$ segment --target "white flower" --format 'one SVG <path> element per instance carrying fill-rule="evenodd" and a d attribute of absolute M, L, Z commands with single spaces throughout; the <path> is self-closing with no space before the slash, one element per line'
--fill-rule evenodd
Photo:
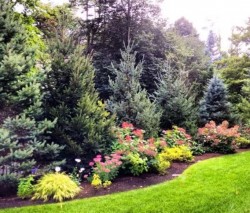
<path fill-rule="evenodd" d="M 75 159 L 76 162 L 79 163 L 81 162 L 81 159 Z"/>
<path fill-rule="evenodd" d="M 81 168 L 79 171 L 79 173 L 82 173 L 85 169 L 86 168 Z"/>
<path fill-rule="evenodd" d="M 55 166 L 55 171 L 58 172 L 62 171 L 61 170 L 61 169 L 58 165 L 56 168 Z"/>

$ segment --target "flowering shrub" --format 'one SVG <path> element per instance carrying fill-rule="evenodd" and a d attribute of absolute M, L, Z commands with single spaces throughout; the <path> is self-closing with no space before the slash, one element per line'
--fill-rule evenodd
<path fill-rule="evenodd" d="M 93 170 L 94 175 L 93 178 L 94 180 L 94 177 L 98 177 L 96 175 L 100 178 L 101 184 L 114 179 L 118 174 L 119 169 L 122 164 L 121 160 L 121 155 L 117 154 L 114 153 L 109 156 L 104 156 L 104 160 L 101 155 L 97 155 L 93 160 L 93 161 L 89 163 L 89 166 L 91 166 Z"/>
<path fill-rule="evenodd" d="M 250 139 L 243 137 L 240 137 L 236 138 L 236 144 L 241 148 L 249 148 L 250 146 Z"/>
<path fill-rule="evenodd" d="M 112 148 L 115 153 L 122 155 L 123 167 L 128 170 L 134 175 L 138 175 L 148 170 L 152 160 L 154 160 L 158 153 L 156 142 L 154 138 L 144 139 L 144 130 L 140 129 L 136 129 L 131 123 L 123 122 L 121 128 L 115 128 L 115 132 L 117 139 L 113 144 Z M 159 142 L 158 144 L 165 146 L 167 142 Z"/>
<path fill-rule="evenodd" d="M 188 134 L 187 134 L 185 129 L 175 126 L 174 125 L 172 130 L 163 131 L 163 137 L 169 147 L 173 147 L 177 146 L 184 145 L 190 148 L 193 154 L 197 155 L 205 153 L 204 152 L 204 150 L 203 150 L 201 145 L 192 140 L 192 137 Z"/>
<path fill-rule="evenodd" d="M 199 128 L 198 131 L 199 140 L 203 143 L 203 145 L 209 148 L 213 151 L 215 151 L 221 153 L 230 153 L 235 152 L 236 146 L 237 148 L 236 144 L 235 139 L 239 137 L 240 133 L 238 132 L 239 126 L 235 126 L 231 128 L 228 128 L 229 124 L 227 121 L 223 121 L 221 125 L 216 126 L 216 123 L 213 121 L 208 122 L 203 128 Z"/>

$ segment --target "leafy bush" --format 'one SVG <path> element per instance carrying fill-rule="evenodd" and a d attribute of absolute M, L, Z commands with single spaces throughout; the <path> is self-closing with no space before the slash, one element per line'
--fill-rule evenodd
<path fill-rule="evenodd" d="M 150 161 L 154 160 L 158 153 L 157 146 L 166 146 L 166 142 L 157 140 L 153 139 L 155 138 L 144 139 L 144 130 L 140 129 L 136 129 L 132 124 L 125 122 L 122 123 L 122 128 L 115 128 L 115 132 L 117 139 L 113 144 L 112 149 L 113 152 L 118 153 L 122 155 L 123 166 L 124 170 L 128 170 L 134 175 L 138 175 L 149 169 L 151 163 Z"/>
<path fill-rule="evenodd" d="M 165 158 L 164 153 L 160 153 L 157 157 L 156 160 L 155 167 L 159 173 L 163 175 L 167 173 L 167 171 L 166 171 L 171 165 L 170 161 Z"/>
<path fill-rule="evenodd" d="M 98 189 L 98 188 L 102 187 L 102 182 L 99 175 L 98 174 L 94 174 L 93 177 L 92 182 L 91 180 L 91 184 L 93 187 Z"/>
<path fill-rule="evenodd" d="M 250 139 L 243 137 L 240 137 L 236 138 L 236 144 L 241 148 L 246 148 L 250 147 Z"/>
<path fill-rule="evenodd" d="M 127 159 L 129 163 L 129 168 L 132 174 L 136 176 L 137 176 L 143 173 L 143 172 L 147 172 L 148 171 L 147 158 L 143 158 L 137 153 L 130 153 L 127 157 Z"/>
<path fill-rule="evenodd" d="M 187 134 L 185 129 L 177 127 L 178 126 L 173 126 L 173 129 L 171 130 L 163 131 L 163 137 L 169 147 L 173 147 L 181 145 L 184 145 L 190 147 L 191 150 L 194 155 L 199 155 L 204 153 L 204 151 L 201 145 L 195 142 L 189 134 Z"/>
<path fill-rule="evenodd" d="M 29 176 L 25 178 L 21 178 L 19 182 L 18 189 L 17 193 L 18 197 L 23 198 L 21 199 L 27 198 L 31 198 L 34 192 L 34 184 L 33 186 L 34 181 L 34 177 L 33 176 Z"/>
<path fill-rule="evenodd" d="M 203 128 L 199 128 L 198 131 L 199 140 L 206 148 L 207 146 L 207 151 L 213 151 L 221 153 L 234 153 L 237 146 L 235 141 L 240 135 L 240 133 L 238 133 L 239 126 L 235 126 L 231 128 L 228 128 L 229 124 L 227 121 L 223 121 L 221 125 L 216 126 L 216 123 L 213 121 L 208 122 Z"/>
<path fill-rule="evenodd" d="M 70 177 L 65 174 L 61 173 L 51 173 L 43 176 L 34 187 L 34 196 L 32 197 L 33 201 L 35 199 L 42 199 L 46 201 L 50 199 L 61 202 L 66 199 L 73 198 L 76 194 L 80 192 L 80 188 Z"/>
<path fill-rule="evenodd" d="M 188 162 L 193 160 L 192 152 L 190 151 L 189 147 L 188 147 L 184 145 L 179 145 L 181 146 L 172 147 L 168 148 L 167 146 L 162 153 L 160 153 L 161 156 L 168 161 L 181 161 Z"/>

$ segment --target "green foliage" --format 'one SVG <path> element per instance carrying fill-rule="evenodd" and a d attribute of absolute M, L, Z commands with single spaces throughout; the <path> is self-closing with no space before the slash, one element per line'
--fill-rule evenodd
<path fill-rule="evenodd" d="M 157 170 L 159 173 L 159 174 L 163 175 L 167 173 L 167 170 L 171 165 L 170 161 L 165 158 L 164 153 L 160 153 L 156 158 L 156 163 L 154 165 Z"/>
<path fill-rule="evenodd" d="M 34 178 L 33 176 L 29 176 L 25 178 L 21 178 L 19 181 L 18 187 L 17 196 L 23 199 L 26 198 L 31 198 L 34 192 Z"/>
<path fill-rule="evenodd" d="M 74 158 L 79 156 L 91 159 L 95 153 L 105 150 L 109 147 L 109 142 L 112 138 L 111 128 L 113 125 L 113 120 L 105 109 L 105 105 L 100 101 L 93 82 L 95 71 L 91 63 L 91 58 L 83 55 L 84 50 L 82 46 L 75 43 L 72 37 L 73 37 L 74 32 L 66 30 L 67 29 L 67 15 L 59 17 L 60 28 L 54 32 L 57 37 L 49 41 L 50 47 L 49 52 L 51 56 L 51 70 L 49 73 L 47 81 L 47 94 L 45 98 L 46 102 L 47 115 L 52 119 L 58 118 L 55 130 L 53 133 L 53 140 L 63 145 L 67 146 L 67 151 L 63 154 L 70 158 Z"/>
<path fill-rule="evenodd" d="M 142 158 L 139 154 L 140 153 L 131 153 L 127 155 L 126 159 L 127 159 L 129 164 L 130 164 L 129 168 L 131 173 L 136 176 L 137 176 L 143 173 L 144 172 L 148 171 L 147 159 L 146 157 Z"/>
<path fill-rule="evenodd" d="M 249 148 L 250 146 L 250 139 L 243 137 L 240 137 L 236 138 L 236 144 L 241 148 Z"/>
<path fill-rule="evenodd" d="M 141 89 L 141 86 L 139 81 L 143 70 L 142 62 L 136 64 L 135 58 L 137 53 L 132 53 L 132 46 L 128 45 L 124 51 L 121 51 L 122 59 L 118 67 L 112 66 L 113 73 L 116 77 L 114 81 L 110 79 L 110 86 L 112 91 L 112 95 L 108 101 L 108 109 L 118 117 L 118 123 L 122 123 L 124 121 L 132 123 L 136 126 L 145 130 L 147 135 L 150 136 L 157 135 L 159 129 L 159 125 L 161 113 L 157 108 L 154 102 L 151 102 L 147 96 L 147 92 Z"/>
<path fill-rule="evenodd" d="M 164 75 L 158 78 L 157 89 L 154 95 L 155 100 L 157 104 L 162 108 L 163 113 L 161 117 L 161 129 L 168 129 L 175 125 L 185 128 L 191 131 L 196 128 L 197 114 L 197 107 L 195 107 L 195 97 L 193 89 L 189 84 L 184 72 L 170 68 L 170 65 L 167 65 L 162 72 L 164 72 Z"/>
<path fill-rule="evenodd" d="M 59 173 L 50 173 L 52 174 L 47 174 L 42 177 L 34 187 L 34 195 L 32 198 L 33 200 L 37 199 L 41 199 L 45 201 L 52 199 L 56 201 L 62 202 L 66 199 L 73 198 L 80 192 L 80 188 L 79 187 L 75 182 L 70 179 L 70 177 L 65 174 Z"/>
<path fill-rule="evenodd" d="M 209 82 L 203 98 L 200 103 L 200 124 L 203 125 L 208 122 L 212 120 L 216 122 L 217 124 L 220 123 L 225 120 L 230 120 L 231 122 L 233 117 L 231 114 L 230 108 L 230 104 L 228 101 L 227 92 L 226 88 L 221 79 L 218 78 L 214 76 Z"/>

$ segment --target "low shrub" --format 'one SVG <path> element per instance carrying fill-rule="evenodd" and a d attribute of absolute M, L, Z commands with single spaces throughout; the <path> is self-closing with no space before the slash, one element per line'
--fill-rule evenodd
<path fill-rule="evenodd" d="M 148 160 L 145 156 L 144 158 L 142 157 L 137 153 L 131 153 L 127 155 L 126 160 L 128 160 L 129 168 L 131 173 L 135 176 L 137 176 L 143 173 L 143 172 L 147 172 L 149 168 L 149 167 L 147 163 Z"/>
<path fill-rule="evenodd" d="M 30 175 L 31 176 L 29 176 L 25 178 L 21 178 L 19 182 L 17 194 L 18 196 L 19 197 L 23 199 L 27 198 L 31 198 L 34 192 L 34 177 Z"/>
<path fill-rule="evenodd" d="M 236 140 L 240 135 L 239 131 L 238 133 L 239 126 L 235 126 L 231 128 L 229 128 L 229 124 L 227 121 L 223 121 L 222 124 L 217 126 L 215 122 L 213 121 L 208 122 L 203 128 L 199 128 L 198 131 L 198 137 L 199 141 L 203 144 L 207 151 L 212 151 L 222 153 L 224 154 L 229 153 L 233 153 L 237 147 L 235 139 Z"/>
<path fill-rule="evenodd" d="M 185 129 L 175 126 L 174 125 L 172 130 L 163 131 L 163 137 L 167 144 L 167 146 L 172 147 L 183 145 L 189 147 L 194 155 L 199 155 L 204 153 L 204 151 L 201 145 L 201 144 L 196 143 L 189 134 L 187 134 Z"/>
<path fill-rule="evenodd" d="M 160 173 L 159 174 L 163 175 L 167 173 L 167 169 L 171 166 L 171 162 L 165 158 L 164 153 L 160 153 L 156 158 L 156 162 L 154 166 L 155 166 L 156 170 Z"/>
<path fill-rule="evenodd" d="M 190 152 L 190 148 L 184 145 L 179 145 L 181 146 L 172 147 L 168 148 L 168 147 L 164 149 L 164 151 L 159 154 L 163 156 L 162 157 L 168 161 L 174 161 L 189 162 L 193 160 L 193 156 L 191 150 Z"/>
<path fill-rule="evenodd" d="M 45 201 L 52 199 L 56 201 L 62 202 L 63 200 L 75 197 L 80 191 L 80 187 L 67 175 L 63 173 L 51 173 L 43 176 L 34 187 L 34 194 L 32 198 L 33 200 L 36 199 L 41 199 Z"/>
<path fill-rule="evenodd" d="M 236 144 L 241 148 L 249 148 L 250 146 L 250 139 L 243 137 L 240 137 L 236 138 Z"/>

